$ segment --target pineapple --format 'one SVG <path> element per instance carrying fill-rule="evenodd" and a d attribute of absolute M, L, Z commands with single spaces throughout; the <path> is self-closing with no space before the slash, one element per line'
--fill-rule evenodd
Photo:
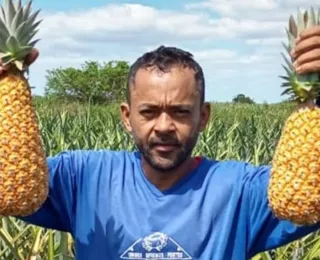
<path fill-rule="evenodd" d="M 38 40 L 31 41 L 37 31 L 36 29 L 40 22 L 35 22 L 36 17 L 39 12 L 31 13 L 31 1 L 22 7 L 20 0 L 15 6 L 11 0 L 5 0 L 0 19 L 0 55 L 3 65 L 10 68 L 0 75 L 0 215 L 5 216 L 26 216 L 36 211 L 44 202 L 48 195 L 48 171 L 45 152 L 42 148 L 42 141 L 38 127 L 36 115 L 32 103 L 32 97 L 29 85 L 24 73 L 28 71 L 28 67 L 24 61 Z"/>
<path fill-rule="evenodd" d="M 287 66 L 283 66 L 287 74 L 286 76 L 280 76 L 286 81 L 282 85 L 285 89 L 282 94 L 289 94 L 291 99 L 297 103 L 297 107 L 286 121 L 276 148 L 272 163 L 271 174 L 268 192 L 269 204 L 276 217 L 280 219 L 286 219 L 297 225 L 309 225 L 320 221 L 320 109 L 316 104 L 315 99 L 320 96 L 320 77 L 319 73 L 311 73 L 304 75 L 299 75 L 295 73 L 293 66 L 294 60 L 286 58 L 282 53 Z M 302 31 L 309 26 L 320 25 L 320 10 L 316 15 L 312 7 L 310 11 L 298 11 L 297 23 L 291 15 L 289 22 L 289 29 L 287 32 L 289 44 L 284 46 L 289 54 L 295 44 L 295 40 Z"/>

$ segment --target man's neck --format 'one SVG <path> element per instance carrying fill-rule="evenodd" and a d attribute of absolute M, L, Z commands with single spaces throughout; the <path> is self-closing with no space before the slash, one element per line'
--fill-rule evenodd
<path fill-rule="evenodd" d="M 188 159 L 181 165 L 177 168 L 171 171 L 165 173 L 154 169 L 143 159 L 142 160 L 142 167 L 146 176 L 148 180 L 160 190 L 165 190 L 170 188 L 171 187 L 181 179 L 188 174 L 197 166 L 196 161 L 197 163 L 197 159 L 191 157 Z"/>

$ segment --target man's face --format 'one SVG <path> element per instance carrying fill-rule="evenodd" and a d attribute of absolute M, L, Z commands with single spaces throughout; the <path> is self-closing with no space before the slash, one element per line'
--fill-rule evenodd
<path fill-rule="evenodd" d="M 193 149 L 196 144 L 199 132 L 203 130 L 208 119 L 210 108 L 206 103 L 201 108 L 200 99 L 200 93 L 198 90 L 194 76 L 194 71 L 187 68 L 175 67 L 166 73 L 161 72 L 155 68 L 141 69 L 137 72 L 134 85 L 131 88 L 131 104 L 130 108 L 127 104 L 122 104 L 122 116 L 127 130 L 131 132 L 138 148 L 143 155 L 146 162 L 155 169 L 163 172 L 173 170 L 182 164 L 190 155 Z"/>

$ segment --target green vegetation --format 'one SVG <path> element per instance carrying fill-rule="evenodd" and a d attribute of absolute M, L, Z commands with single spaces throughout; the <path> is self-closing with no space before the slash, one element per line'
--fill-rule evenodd
<path fill-rule="evenodd" d="M 242 103 L 251 104 L 255 103 L 254 100 L 249 97 L 244 95 L 245 94 L 239 94 L 233 98 L 232 101 L 235 103 Z"/>
<path fill-rule="evenodd" d="M 94 61 L 87 61 L 79 68 L 68 67 L 66 68 L 57 68 L 49 70 L 47 72 L 46 78 L 47 82 L 45 90 L 45 96 L 53 98 L 57 98 L 70 101 L 85 102 L 89 102 L 95 104 L 108 103 L 123 100 L 125 96 L 126 84 L 127 75 L 129 71 L 129 64 L 125 61 L 112 61 L 101 63 Z"/>
<path fill-rule="evenodd" d="M 266 164 L 270 162 L 285 119 L 293 109 L 291 103 L 270 105 L 248 104 L 235 103 L 223 104 L 213 103 L 212 108 L 212 118 L 206 131 L 201 135 L 195 153 L 222 160 L 231 159 L 243 160 L 258 164 Z M 130 136 L 125 132 L 119 119 L 118 105 L 89 105 L 66 102 L 59 103 L 55 100 L 34 98 L 39 118 L 39 123 L 45 147 L 48 155 L 52 155 L 66 149 L 127 149 L 132 150 L 134 146 Z M 47 230 L 33 226 L 12 218 L 2 218 L 0 230 L 0 259 L 10 260 L 15 259 L 64 259 L 74 259 L 72 239 L 69 235 L 51 230 Z M 320 259 L 320 238 L 314 234 L 279 249 L 256 256 L 253 260 L 274 259 Z"/>
<path fill-rule="evenodd" d="M 126 79 L 129 68 L 128 63 L 123 61 L 114 61 L 102 64 L 92 61 L 86 63 L 80 68 L 61 68 L 48 71 L 45 97 L 34 96 L 34 101 L 37 112 L 43 143 L 48 156 L 53 155 L 68 149 L 108 149 L 119 150 L 124 149 L 131 150 L 135 148 L 130 136 L 124 130 L 119 115 L 119 102 L 125 98 L 126 84 Z M 212 103 L 212 117 L 206 131 L 202 133 L 194 153 L 221 160 L 233 159 L 246 161 L 256 164 L 267 164 L 271 161 L 284 121 L 294 108 L 290 102 L 284 102 L 280 104 L 255 104 L 251 98 L 239 93 L 230 103 Z M 64 260 L 74 259 L 74 253 L 73 240 L 69 234 L 48 230 L 27 224 L 14 218 L 0 218 L 0 259 L 11 260 L 35 260 L 42 259 L 51 260 L 55 259 Z M 279 249 L 257 255 L 253 260 L 276 259 L 320 259 L 320 239 L 315 233 Z"/>

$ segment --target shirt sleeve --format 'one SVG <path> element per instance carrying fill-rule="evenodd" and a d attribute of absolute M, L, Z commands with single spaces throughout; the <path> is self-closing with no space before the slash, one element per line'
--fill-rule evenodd
<path fill-rule="evenodd" d="M 64 151 L 52 157 L 47 157 L 47 163 L 49 170 L 49 193 L 47 199 L 40 209 L 30 216 L 24 217 L 17 217 L 31 224 L 32 224 L 46 228 L 54 229 L 66 232 L 72 232 L 72 228 L 74 220 L 76 205 L 76 198 L 77 188 L 76 183 L 79 172 L 76 167 L 80 162 L 75 159 L 76 151 L 70 152 Z"/>
<path fill-rule="evenodd" d="M 268 205 L 268 196 L 267 196 L 270 172 L 270 166 L 264 166 L 256 167 L 247 163 L 246 168 L 246 176 L 244 192 L 245 198 L 247 202 L 248 234 L 248 248 L 249 256 L 252 257 L 258 253 L 285 245 L 306 235 L 320 228 L 320 223 L 315 225 L 307 226 L 298 226 L 289 221 L 277 219 L 272 212 Z"/>

